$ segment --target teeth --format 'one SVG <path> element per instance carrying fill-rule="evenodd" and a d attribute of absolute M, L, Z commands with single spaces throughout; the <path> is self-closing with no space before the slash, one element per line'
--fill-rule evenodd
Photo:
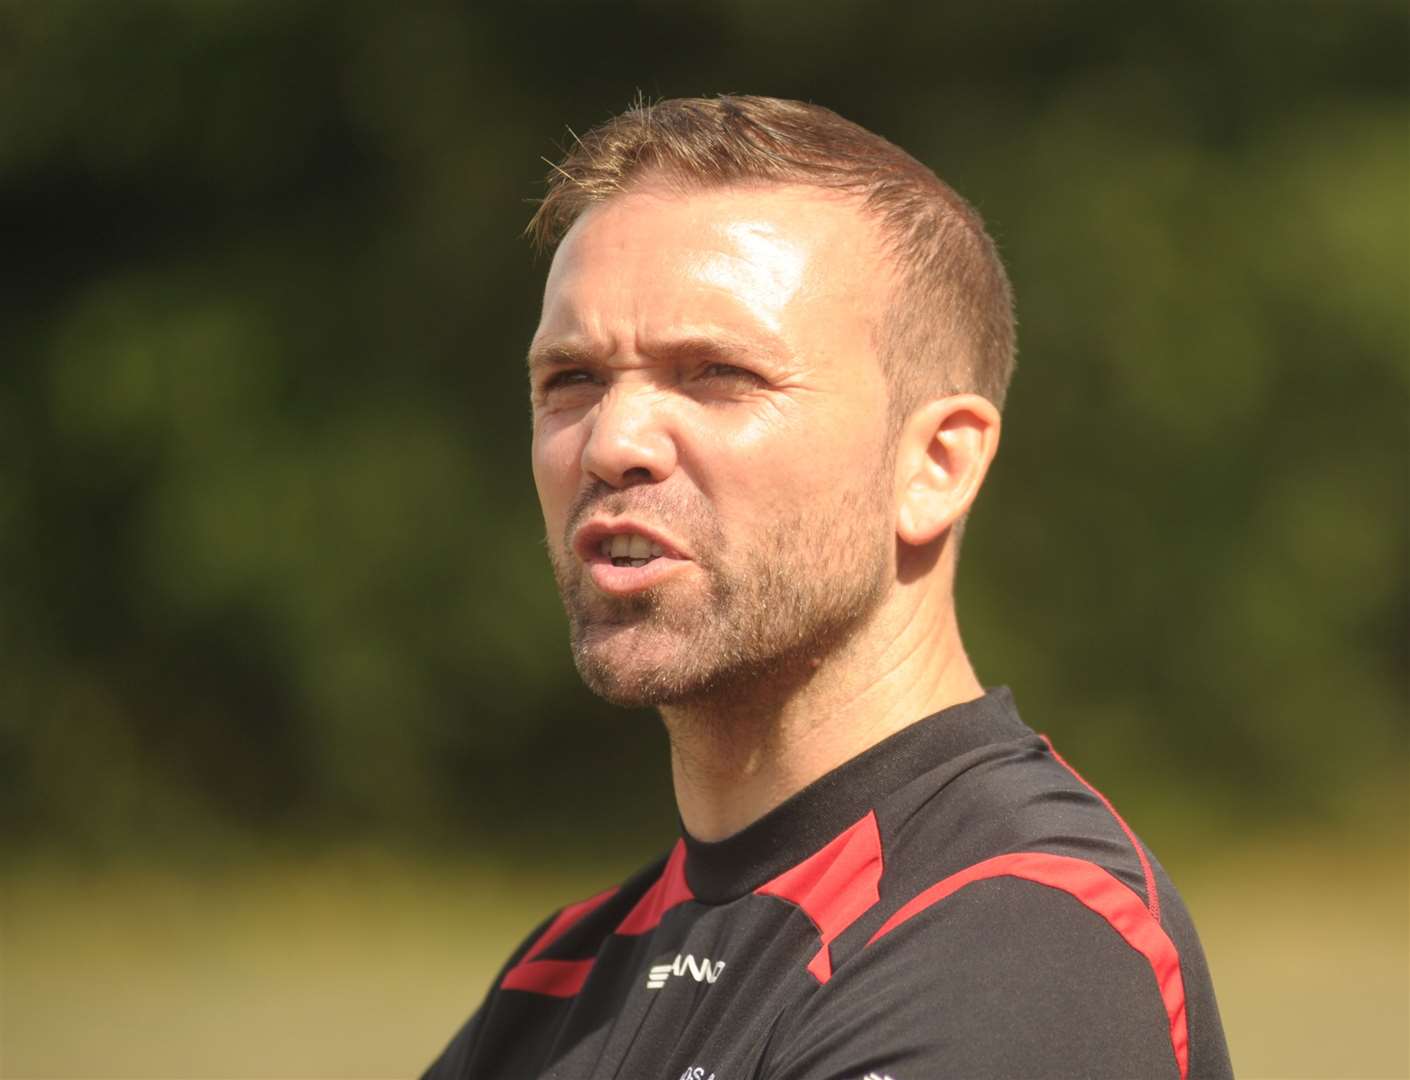
<path fill-rule="evenodd" d="M 651 541 L 639 534 L 621 533 L 605 538 L 600 542 L 599 550 L 602 555 L 614 559 L 632 559 L 639 565 L 652 558 L 664 557 L 665 549 L 659 544 Z"/>

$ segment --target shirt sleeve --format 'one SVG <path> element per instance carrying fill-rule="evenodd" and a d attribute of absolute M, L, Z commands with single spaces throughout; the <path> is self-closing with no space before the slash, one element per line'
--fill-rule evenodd
<path fill-rule="evenodd" d="M 1169 1011 L 1150 961 L 1101 916 L 1065 892 L 1032 881 L 1002 877 L 976 882 L 931 906 L 845 960 L 802 1007 L 777 1053 L 769 1054 L 766 1080 L 980 1080 L 987 1077 L 1181 1078 Z"/>

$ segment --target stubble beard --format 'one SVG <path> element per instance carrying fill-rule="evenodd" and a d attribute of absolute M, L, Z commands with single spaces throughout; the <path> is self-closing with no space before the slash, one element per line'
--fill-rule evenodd
<path fill-rule="evenodd" d="M 711 707 L 762 694 L 801 679 L 850 640 L 879 607 L 888 586 L 892 540 L 885 512 L 887 488 L 879 476 L 815 514 L 777 520 L 743 552 L 726 551 L 718 522 L 697 507 L 675 514 L 652 494 L 633 497 L 627 492 L 580 500 L 581 511 L 570 515 L 570 523 L 582 518 L 588 505 L 615 513 L 646 511 L 688 538 L 707 587 L 684 596 L 672 582 L 622 599 L 597 594 L 567 542 L 549 545 L 556 579 L 569 619 L 572 650 L 577 669 L 590 690 L 607 700 L 626 707 Z"/>

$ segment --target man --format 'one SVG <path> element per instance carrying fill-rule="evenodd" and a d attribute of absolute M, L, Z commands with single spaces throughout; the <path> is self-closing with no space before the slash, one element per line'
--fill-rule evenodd
<path fill-rule="evenodd" d="M 530 354 L 534 474 L 578 668 L 592 690 L 619 704 L 657 707 L 668 729 L 682 837 L 667 856 L 621 886 L 564 908 L 533 931 L 498 975 L 485 1002 L 430 1070 L 429 1077 L 673 1080 L 931 1080 L 944 1076 L 1225 1077 L 1231 1072 L 1208 972 L 1191 922 L 1164 873 L 1107 802 L 1019 719 L 1008 691 L 982 689 L 961 645 L 952 591 L 962 525 L 995 453 L 1015 345 L 1008 280 L 977 214 L 926 168 L 886 141 L 819 107 L 758 97 L 641 104 L 587 135 L 556 169 L 531 231 L 556 249 Z"/>

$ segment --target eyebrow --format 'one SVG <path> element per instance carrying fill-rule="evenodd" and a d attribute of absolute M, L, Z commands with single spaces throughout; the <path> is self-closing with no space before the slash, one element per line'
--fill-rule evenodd
<path fill-rule="evenodd" d="M 670 363 L 729 363 L 746 356 L 772 365 L 782 365 L 792 358 L 790 352 L 774 343 L 722 333 L 688 334 L 654 343 L 644 350 L 651 358 Z M 552 341 L 539 346 L 531 346 L 525 359 L 530 371 L 545 367 L 567 367 L 592 366 L 603 362 L 602 354 L 590 347 L 571 341 Z"/>
<path fill-rule="evenodd" d="M 590 348 L 570 342 L 550 342 L 543 345 L 531 345 L 526 357 L 526 364 L 531 371 L 543 367 L 587 366 L 597 362 L 598 354 Z"/>

